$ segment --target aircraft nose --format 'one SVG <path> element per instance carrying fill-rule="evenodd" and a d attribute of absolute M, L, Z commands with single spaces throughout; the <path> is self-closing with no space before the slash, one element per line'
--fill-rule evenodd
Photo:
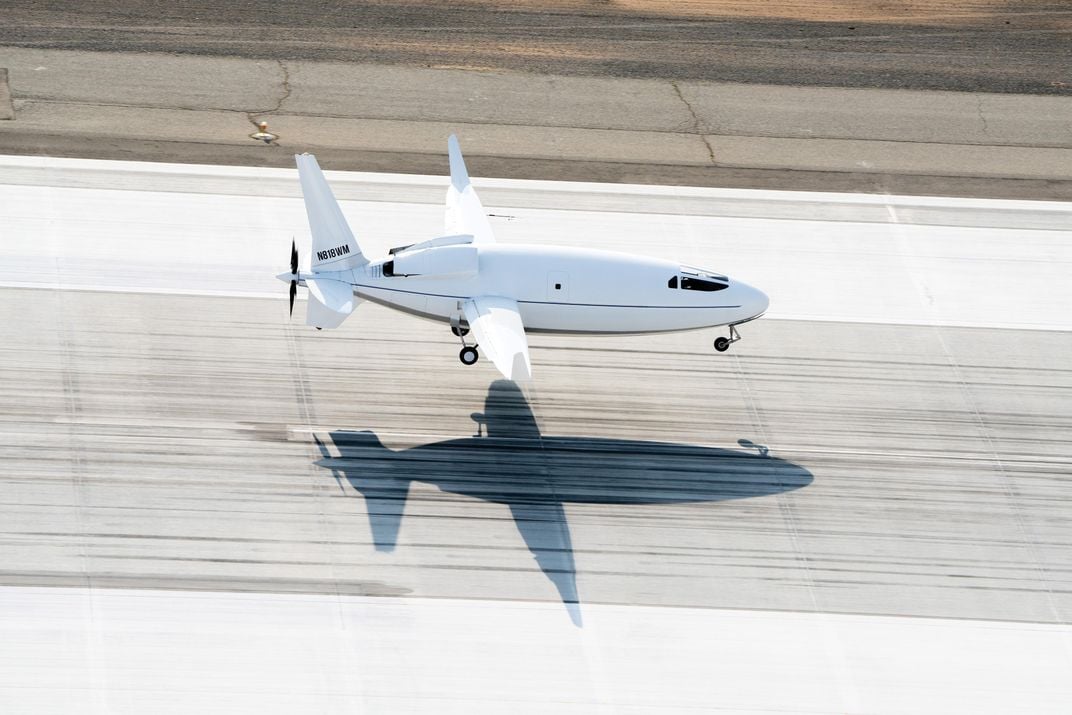
<path fill-rule="evenodd" d="M 769 298 L 765 293 L 758 289 L 746 284 L 740 284 L 743 289 L 741 302 L 743 307 L 747 312 L 750 317 L 756 317 L 764 313 L 769 307 Z"/>

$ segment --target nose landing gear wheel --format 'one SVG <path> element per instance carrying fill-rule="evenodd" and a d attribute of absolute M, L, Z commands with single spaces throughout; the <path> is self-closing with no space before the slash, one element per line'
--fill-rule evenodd
<path fill-rule="evenodd" d="M 713 344 L 716 351 L 721 352 L 725 352 L 731 344 L 740 340 L 741 339 L 735 324 L 731 324 L 729 327 L 730 337 L 720 337 L 716 339 Z"/>
<path fill-rule="evenodd" d="M 473 365 L 478 361 L 479 355 L 475 347 L 467 346 L 468 347 L 463 347 L 459 354 L 460 361 L 465 365 Z"/>

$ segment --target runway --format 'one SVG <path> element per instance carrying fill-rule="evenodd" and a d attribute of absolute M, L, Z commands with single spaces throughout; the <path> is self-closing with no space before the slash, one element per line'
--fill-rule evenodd
<path fill-rule="evenodd" d="M 1 702 L 54 708 L 86 701 L 97 711 L 229 705 L 285 710 L 289 701 L 376 711 L 651 711 L 755 708 L 824 712 L 907 712 L 948 703 L 975 711 L 1063 711 L 1069 703 L 1072 525 L 1068 519 L 1072 390 L 1068 204 L 486 181 L 479 185 L 500 240 L 564 242 L 679 257 L 769 289 L 773 308 L 725 356 L 714 353 L 708 332 L 617 338 L 531 336 L 535 383 L 524 392 L 498 380 L 491 365 L 460 366 L 456 340 L 442 327 L 364 304 L 340 331 L 317 333 L 286 319 L 285 291 L 273 277 L 305 223 L 293 171 L 5 158 L 0 189 L 3 343 L 0 353 L 0 485 Z M 380 249 L 436 233 L 444 178 L 337 174 L 338 192 L 361 244 Z M 183 666 L 170 673 L 137 665 L 160 648 L 175 649 Z M 304 699 L 288 701 L 277 683 L 284 673 Z"/>
<path fill-rule="evenodd" d="M 326 168 L 425 175 L 445 172 L 444 139 L 453 132 L 459 136 L 473 175 L 529 179 L 866 193 L 1062 200 L 1072 199 L 1072 138 L 1066 118 L 1072 114 L 1072 97 L 990 93 L 831 86 L 788 86 L 687 80 L 676 74 L 660 77 L 538 75 L 437 66 L 388 66 L 305 60 L 21 48 L 4 48 L 0 64 L 0 125 L 0 154 L 259 166 L 291 168 L 293 153 L 317 152 Z M 278 136 L 270 145 L 249 138 L 261 120 Z"/>

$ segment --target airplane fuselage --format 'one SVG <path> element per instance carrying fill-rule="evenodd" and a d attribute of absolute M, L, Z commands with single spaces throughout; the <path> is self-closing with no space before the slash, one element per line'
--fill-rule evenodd
<path fill-rule="evenodd" d="M 459 318 L 462 304 L 472 296 L 498 296 L 516 300 L 526 331 L 578 333 L 640 333 L 676 331 L 742 323 L 760 316 L 769 306 L 766 294 L 742 282 L 702 270 L 685 267 L 670 261 L 601 250 L 527 245 L 464 245 L 429 248 L 431 271 L 420 275 L 395 273 L 395 256 L 348 271 L 319 272 L 317 276 L 351 283 L 357 297 L 435 320 L 448 321 Z M 443 265 L 451 273 L 435 272 L 434 265 Z M 464 269 L 467 260 L 473 265 L 471 270 Z"/>

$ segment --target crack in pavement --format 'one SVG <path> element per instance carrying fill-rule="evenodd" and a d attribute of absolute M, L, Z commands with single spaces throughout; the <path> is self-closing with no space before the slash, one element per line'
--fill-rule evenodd
<path fill-rule="evenodd" d="M 988 123 L 984 115 L 982 100 L 982 96 L 976 96 L 976 105 L 978 117 L 982 124 L 982 129 L 984 136 L 989 137 L 989 128 Z"/>
<path fill-rule="evenodd" d="M 685 106 L 692 118 L 692 126 L 690 127 L 701 139 L 707 149 L 710 161 L 713 165 L 717 163 L 715 157 L 713 148 L 704 132 L 701 120 L 692 106 L 684 96 L 676 80 L 671 80 L 670 84 L 679 99 Z"/>
<path fill-rule="evenodd" d="M 289 69 L 284 61 L 280 60 L 275 60 L 282 74 L 281 87 L 282 92 L 274 107 L 264 110 L 253 110 L 245 112 L 249 122 L 255 126 L 258 126 L 258 119 L 278 112 L 291 95 L 292 89 L 290 82 L 290 74 Z"/>
<path fill-rule="evenodd" d="M 15 120 L 14 105 L 11 96 L 7 69 L 0 67 L 0 120 Z"/>

